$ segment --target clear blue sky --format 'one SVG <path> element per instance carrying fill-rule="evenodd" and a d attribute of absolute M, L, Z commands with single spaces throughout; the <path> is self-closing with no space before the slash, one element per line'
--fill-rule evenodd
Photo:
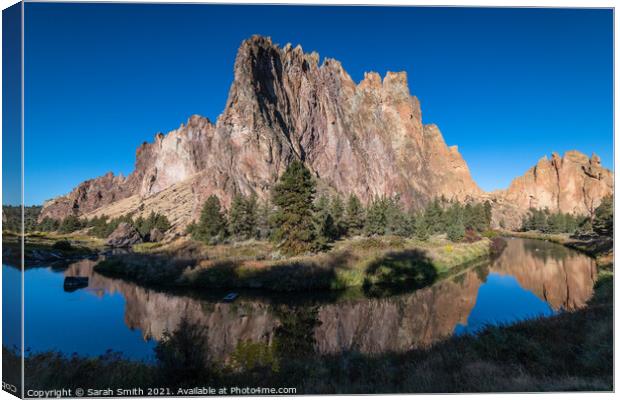
<path fill-rule="evenodd" d="M 200 114 L 215 120 L 225 106 L 236 51 L 241 41 L 255 33 L 270 36 L 277 43 L 301 44 L 304 49 L 338 59 L 357 82 L 365 71 L 408 71 L 411 92 L 421 99 L 424 123 L 437 123 L 449 145 L 457 144 L 476 181 L 486 190 L 506 187 L 514 177 L 522 174 L 543 155 L 573 149 L 601 155 L 604 166 L 612 167 L 613 115 L 612 10 L 442 8 L 314 7 L 175 5 L 47 4 L 28 3 L 25 16 L 26 54 L 25 60 L 26 204 L 36 204 L 71 190 L 78 182 L 109 172 L 128 174 L 132 172 L 136 147 L 159 131 L 166 132 L 184 123 L 191 114 Z"/>

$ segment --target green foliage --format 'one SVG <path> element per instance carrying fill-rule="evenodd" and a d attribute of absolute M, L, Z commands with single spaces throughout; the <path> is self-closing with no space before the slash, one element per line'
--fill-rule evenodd
<path fill-rule="evenodd" d="M 241 194 L 237 194 L 233 198 L 229 216 L 229 222 L 230 232 L 236 239 L 245 240 L 257 237 L 257 214 L 258 208 L 257 199 L 255 195 L 247 197 Z"/>
<path fill-rule="evenodd" d="M 58 230 L 60 225 L 60 221 L 53 219 L 49 217 L 45 217 L 39 224 L 37 228 L 37 230 L 44 232 L 51 232 L 56 231 Z"/>
<path fill-rule="evenodd" d="M 345 213 L 344 220 L 345 231 L 347 235 L 352 236 L 361 234 L 363 230 L 365 222 L 365 216 L 364 209 L 359 199 L 355 194 L 351 194 L 348 198 L 347 201 Z"/>
<path fill-rule="evenodd" d="M 157 229 L 163 233 L 170 229 L 171 225 L 167 217 L 161 214 L 152 211 L 146 219 L 141 216 L 134 221 L 133 220 L 133 225 L 143 237 L 146 237 L 153 229 Z"/>
<path fill-rule="evenodd" d="M 22 210 L 20 206 L 13 206 L 3 205 L 3 226 L 2 224 L 3 231 L 7 231 L 19 233 L 22 229 L 21 222 Z M 40 206 L 29 206 L 24 208 L 24 232 L 30 232 L 39 230 L 39 227 L 37 223 L 42 207 Z"/>
<path fill-rule="evenodd" d="M 382 235 L 386 234 L 388 222 L 387 213 L 388 204 L 385 197 L 376 197 L 369 203 L 366 213 L 366 222 L 364 228 L 366 235 Z"/>
<path fill-rule="evenodd" d="M 273 189 L 272 194 L 272 200 L 276 208 L 273 218 L 275 229 L 273 237 L 282 252 L 287 255 L 293 255 L 315 250 L 318 246 L 313 214 L 313 203 L 315 192 L 315 183 L 309 170 L 299 161 L 295 160 L 290 164 Z"/>
<path fill-rule="evenodd" d="M 340 195 L 336 194 L 331 200 L 329 212 L 332 216 L 337 238 L 345 234 L 346 234 L 345 211 L 344 204 Z"/>
<path fill-rule="evenodd" d="M 58 231 L 62 233 L 71 233 L 86 227 L 87 222 L 80 220 L 76 215 L 70 215 L 65 217 L 60 224 Z"/>
<path fill-rule="evenodd" d="M 575 216 L 571 214 L 558 212 L 554 214 L 547 209 L 539 209 L 531 208 L 526 216 L 523 218 L 521 230 L 524 231 L 538 231 L 544 233 L 567 233 L 572 234 L 576 232 L 580 226 L 583 226 L 586 217 L 580 216 Z"/>
<path fill-rule="evenodd" d="M 267 200 L 257 205 L 257 234 L 259 238 L 264 239 L 270 238 L 273 234 L 272 222 L 273 218 L 273 214 L 274 210 L 270 202 Z"/>
<path fill-rule="evenodd" d="M 476 215 L 473 207 L 469 203 L 463 207 L 458 203 L 453 203 L 446 213 L 447 217 L 447 222 L 446 231 L 447 237 L 450 241 L 457 242 L 461 241 L 465 235 L 465 220 L 467 220 L 469 224 L 477 225 L 475 220 Z M 467 228 L 474 230 L 478 228 L 471 226 Z"/>
<path fill-rule="evenodd" d="M 610 194 L 602 199 L 601 204 L 596 208 L 594 218 L 592 224 L 593 231 L 599 235 L 613 237 L 613 198 Z"/>
<path fill-rule="evenodd" d="M 89 234 L 99 238 L 106 238 L 123 222 L 127 223 L 133 226 L 144 236 L 151 230 L 146 225 L 146 220 L 141 217 L 137 218 L 135 222 L 131 216 L 132 215 L 124 215 L 108 220 L 110 218 L 105 215 L 101 215 L 101 216 L 93 218 L 87 222 L 86 226 L 90 227 Z M 149 224 L 157 224 L 163 228 L 169 225 L 167 218 L 158 214 L 153 214 L 148 218 Z M 148 229 L 144 235 L 141 230 Z"/>
<path fill-rule="evenodd" d="M 419 215 L 415 220 L 415 226 L 414 224 L 415 230 L 415 235 L 417 239 L 424 241 L 428 240 L 429 238 L 430 232 L 429 234 L 430 229 L 426 220 L 425 215 Z"/>
<path fill-rule="evenodd" d="M 202 209 L 200 219 L 197 224 L 193 223 L 189 225 L 187 229 L 191 236 L 195 240 L 211 243 L 221 242 L 227 235 L 227 223 L 225 215 L 222 211 L 220 202 L 218 197 L 212 194 L 205 203 Z"/>

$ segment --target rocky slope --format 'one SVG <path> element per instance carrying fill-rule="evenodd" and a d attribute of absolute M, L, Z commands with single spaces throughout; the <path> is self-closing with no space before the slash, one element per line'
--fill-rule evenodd
<path fill-rule="evenodd" d="M 73 192 L 45 203 L 41 217 L 61 218 L 69 214 L 92 216 L 104 213 L 111 216 L 133 212 L 140 214 L 156 211 L 168 215 L 175 226 L 182 227 L 198 216 L 201 205 L 209 195 L 216 193 L 227 207 L 234 193 L 255 194 L 264 200 L 278 177 L 292 160 L 301 159 L 319 180 L 322 190 L 357 194 L 364 202 L 376 195 L 400 195 L 405 206 L 420 206 L 437 195 L 459 200 L 490 199 L 498 206 L 497 221 L 503 214 L 514 215 L 513 209 L 526 210 L 534 196 L 541 205 L 551 204 L 575 211 L 590 210 L 607 190 L 610 173 L 592 161 L 588 170 L 580 170 L 578 165 L 568 166 L 576 156 L 570 156 L 565 169 L 572 174 L 554 186 L 552 172 L 557 167 L 546 167 L 549 171 L 542 180 L 536 170 L 517 180 L 507 191 L 490 195 L 483 193 L 470 176 L 469 169 L 455 146 L 447 146 L 437 126 L 423 124 L 420 103 L 409 91 L 406 72 L 389 72 L 382 78 L 376 73 L 367 73 L 362 81 L 356 84 L 337 60 L 326 59 L 319 65 L 319 55 L 304 53 L 301 47 L 277 46 L 267 38 L 255 36 L 241 43 L 234 66 L 234 77 L 225 109 L 215 124 L 201 116 L 192 116 L 186 124 L 167 134 L 158 133 L 153 143 L 145 143 L 137 149 L 135 171 L 127 178 L 108 175 L 81 183 Z M 592 183 L 587 179 L 604 180 L 603 184 Z M 581 200 L 578 193 L 583 187 L 586 193 Z M 562 201 L 553 201 L 559 195 Z"/>

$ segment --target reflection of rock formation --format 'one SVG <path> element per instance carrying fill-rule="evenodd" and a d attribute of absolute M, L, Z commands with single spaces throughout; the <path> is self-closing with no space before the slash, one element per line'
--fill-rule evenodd
<path fill-rule="evenodd" d="M 268 305 L 260 302 L 214 303 L 199 300 L 189 297 L 173 295 L 148 289 L 120 280 L 107 278 L 93 272 L 93 267 L 96 262 L 84 260 L 72 265 L 67 271 L 67 275 L 90 276 L 89 290 L 100 296 L 105 292 L 112 294 L 121 293 L 125 300 L 125 323 L 131 329 L 139 329 L 145 338 L 161 339 L 165 331 L 173 332 L 185 315 L 191 323 L 208 327 L 209 346 L 215 358 L 221 358 L 232 352 L 239 341 L 271 342 L 278 322 L 271 313 Z"/>
<path fill-rule="evenodd" d="M 424 346 L 451 335 L 456 324 L 465 322 L 475 303 L 477 292 L 482 280 L 475 271 L 470 270 L 452 280 L 443 281 L 433 286 L 410 294 L 381 299 L 359 299 L 321 305 L 318 311 L 319 324 L 315 330 L 316 345 L 319 352 L 326 353 L 349 349 L 370 353 L 389 351 L 402 351 L 417 347 Z M 104 292 L 122 294 L 126 301 L 125 322 L 130 329 L 141 329 L 145 338 L 161 339 L 164 331 L 173 331 L 185 314 L 193 323 L 208 327 L 210 348 L 216 358 L 224 357 L 232 352 L 240 340 L 271 343 L 280 323 L 268 303 L 261 301 L 239 301 L 233 304 L 207 302 L 188 297 L 168 294 L 147 289 L 119 280 L 106 278 L 92 271 L 94 261 L 84 260 L 72 265 L 67 271 L 67 275 L 90 276 L 89 290 L 101 296 Z"/>
<path fill-rule="evenodd" d="M 507 239 L 508 245 L 501 255 L 491 266 L 491 271 L 501 274 L 514 276 L 523 288 L 531 291 L 539 297 L 549 303 L 554 310 L 573 310 L 584 306 L 593 293 L 593 288 L 597 273 L 594 260 L 578 252 L 556 244 L 535 240 Z"/>
<path fill-rule="evenodd" d="M 366 353 L 378 353 L 390 351 L 398 352 L 426 346 L 446 337 L 451 336 L 457 323 L 465 323 L 469 314 L 475 305 L 478 290 L 482 282 L 475 270 L 469 270 L 454 279 L 443 281 L 431 287 L 419 290 L 411 294 L 383 299 L 362 299 L 323 306 L 319 311 L 319 318 L 322 323 L 316 330 L 317 347 L 321 353 L 331 353 L 349 349 L 353 349 Z"/>
<path fill-rule="evenodd" d="M 583 306 L 592 294 L 596 270 L 593 260 L 579 253 L 551 243 L 509 238 L 507 248 L 489 267 L 470 269 L 455 277 L 441 281 L 432 286 L 408 294 L 386 298 L 359 298 L 319 304 L 317 312 L 318 323 L 314 329 L 316 348 L 320 353 L 332 353 L 344 350 L 355 350 L 365 353 L 399 352 L 426 346 L 452 335 L 457 324 L 465 325 L 477 300 L 479 288 L 483 284 L 487 271 L 514 276 L 524 290 L 531 291 L 556 309 L 570 310 Z M 165 331 L 173 331 L 185 315 L 191 323 L 208 327 L 209 347 L 214 358 L 223 359 L 230 355 L 240 341 L 272 343 L 281 324 L 278 314 L 267 300 L 242 299 L 232 304 L 206 301 L 187 296 L 170 294 L 147 289 L 125 281 L 107 278 L 93 272 L 94 261 L 84 260 L 72 265 L 67 271 L 67 275 L 90 276 L 89 290 L 97 295 L 121 293 L 125 300 L 125 324 L 132 329 L 139 329 L 145 338 L 161 339 Z"/>

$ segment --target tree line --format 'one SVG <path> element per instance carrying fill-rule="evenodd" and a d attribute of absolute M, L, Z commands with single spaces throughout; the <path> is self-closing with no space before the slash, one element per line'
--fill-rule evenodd
<path fill-rule="evenodd" d="M 91 219 L 81 218 L 74 215 L 70 215 L 61 220 L 46 217 L 37 225 L 35 230 L 43 232 L 57 232 L 66 234 L 88 228 L 88 234 L 100 238 L 106 238 L 124 221 L 132 226 L 139 232 L 141 236 L 146 237 L 153 229 L 157 229 L 163 233 L 170 229 L 171 225 L 167 217 L 158 213 L 152 212 L 145 218 L 141 216 L 135 218 L 130 214 L 113 218 L 103 215 Z"/>
<path fill-rule="evenodd" d="M 272 190 L 269 201 L 258 202 L 256 195 L 246 196 L 238 193 L 234 196 L 229 210 L 224 210 L 218 196 L 212 195 L 208 198 L 202 208 L 199 220 L 189 225 L 187 230 L 193 239 L 213 244 L 227 240 L 270 239 L 278 244 L 281 251 L 288 255 L 325 250 L 330 243 L 341 238 L 359 235 L 394 235 L 427 240 L 431 235 L 445 233 L 450 241 L 473 240 L 476 234 L 490 229 L 491 217 L 491 206 L 489 202 L 464 204 L 437 198 L 422 209 L 404 209 L 398 196 L 376 196 L 364 206 L 355 193 L 343 197 L 339 194 L 316 196 L 316 183 L 308 169 L 298 160 L 289 165 Z"/>
<path fill-rule="evenodd" d="M 552 212 L 548 209 L 541 209 L 531 208 L 526 216 L 522 218 L 521 231 L 538 231 L 544 233 L 593 234 L 604 236 L 613 236 L 613 197 L 610 194 L 602 199 L 601 203 L 594 211 L 592 217 L 559 212 Z"/>

